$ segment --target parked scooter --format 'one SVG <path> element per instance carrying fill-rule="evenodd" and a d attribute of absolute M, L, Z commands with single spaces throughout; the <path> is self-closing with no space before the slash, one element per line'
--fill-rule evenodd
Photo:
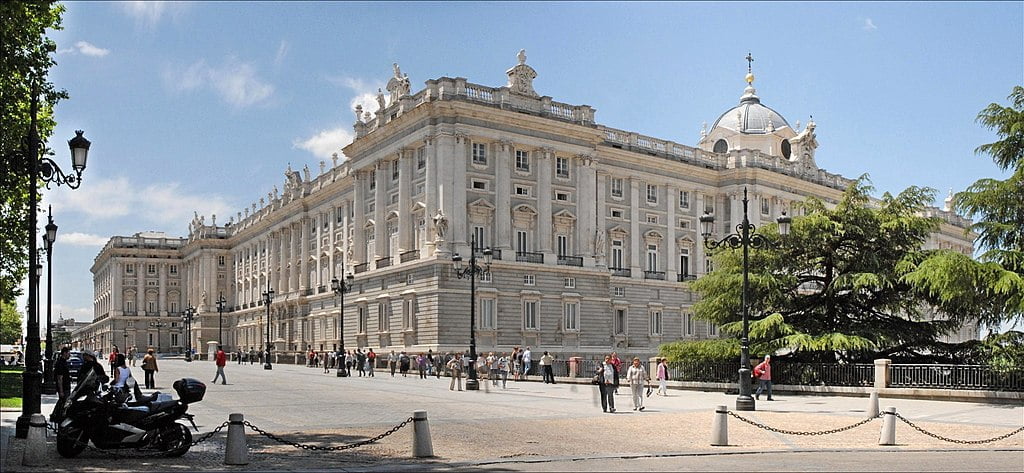
<path fill-rule="evenodd" d="M 192 434 L 186 425 L 179 423 L 178 419 L 186 419 L 198 430 L 193 420 L 194 416 L 187 413 L 189 403 L 202 401 L 207 387 L 201 381 L 191 378 L 183 378 L 172 383 L 179 399 L 174 399 L 169 395 L 157 393 L 147 396 L 138 396 L 134 402 L 122 403 L 108 393 L 101 391 L 101 384 L 95 373 L 90 373 L 71 393 L 58 416 L 57 451 L 62 457 L 75 457 L 86 448 L 90 441 L 99 449 L 125 449 L 152 450 L 165 452 L 167 456 L 181 456 L 191 448 Z"/>

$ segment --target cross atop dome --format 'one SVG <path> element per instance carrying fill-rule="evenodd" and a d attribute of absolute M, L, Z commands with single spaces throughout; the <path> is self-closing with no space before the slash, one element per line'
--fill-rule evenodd
<path fill-rule="evenodd" d="M 748 63 L 748 73 L 745 78 L 746 82 L 751 85 L 754 80 L 754 76 L 752 73 L 752 63 L 754 60 L 751 53 L 748 50 L 748 54 L 745 58 Z"/>

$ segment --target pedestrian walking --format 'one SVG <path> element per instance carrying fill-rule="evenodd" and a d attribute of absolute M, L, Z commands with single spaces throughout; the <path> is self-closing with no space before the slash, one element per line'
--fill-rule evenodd
<path fill-rule="evenodd" d="M 659 358 L 657 368 L 657 379 L 659 383 L 658 395 L 667 396 L 667 385 L 668 373 L 667 358 Z"/>
<path fill-rule="evenodd" d="M 492 385 L 496 387 L 498 383 L 499 371 L 497 362 L 497 358 L 494 353 L 495 352 L 490 352 L 485 359 L 486 366 L 489 378 L 490 378 Z"/>
<path fill-rule="evenodd" d="M 356 367 L 360 377 L 364 376 L 365 374 L 366 355 L 361 349 L 357 349 L 356 354 Z"/>
<path fill-rule="evenodd" d="M 255 348 L 250 347 L 248 354 L 248 360 L 250 365 L 252 365 L 257 357 L 256 353 L 254 349 Z"/>
<path fill-rule="evenodd" d="M 772 394 L 772 381 L 771 374 L 770 355 L 765 355 L 764 360 L 754 368 L 753 375 L 759 382 L 759 386 L 755 393 L 755 399 L 759 399 L 759 395 L 767 388 L 767 401 L 773 401 Z"/>
<path fill-rule="evenodd" d="M 521 379 L 526 381 L 531 367 L 532 359 L 531 347 L 527 346 L 523 354 L 522 362 L 523 368 Z"/>
<path fill-rule="evenodd" d="M 374 377 L 374 370 L 376 361 L 376 355 L 372 348 L 370 348 L 367 357 L 367 369 L 369 377 Z"/>
<path fill-rule="evenodd" d="M 450 390 L 454 391 L 457 385 L 458 391 L 462 391 L 462 381 L 461 377 L 462 369 L 462 362 L 460 354 L 456 353 L 455 355 L 446 365 L 451 374 Z"/>
<path fill-rule="evenodd" d="M 420 380 L 421 379 L 426 379 L 426 375 L 427 363 L 425 354 L 421 353 L 416 357 L 416 364 Z"/>
<path fill-rule="evenodd" d="M 128 355 L 128 359 L 130 363 L 131 366 L 136 366 L 137 350 L 137 346 L 133 345 L 129 348 Z"/>
<path fill-rule="evenodd" d="M 621 365 L 621 361 L 618 356 L 616 352 L 612 352 L 611 357 L 611 361 L 614 367 L 614 387 L 615 385 L 614 393 L 617 394 L 618 389 L 620 382 Z"/>
<path fill-rule="evenodd" d="M 218 345 L 218 348 L 215 354 L 215 362 L 217 367 L 217 371 L 214 379 L 211 383 L 216 384 L 218 377 L 222 380 L 221 384 L 226 385 L 226 377 L 224 373 L 224 368 L 226 364 L 227 357 L 221 346 Z"/>
<path fill-rule="evenodd" d="M 388 367 L 390 371 L 391 376 L 394 377 L 398 362 L 398 356 L 392 349 L 389 354 L 387 359 L 388 363 Z"/>
<path fill-rule="evenodd" d="M 518 381 L 520 377 L 520 373 L 522 365 L 522 352 L 518 346 L 514 346 L 511 357 L 513 378 L 514 381 Z"/>
<path fill-rule="evenodd" d="M 545 384 L 555 384 L 553 373 L 553 363 L 554 357 L 545 351 L 542 356 L 540 360 L 540 364 L 542 368 L 543 376 L 543 380 Z"/>
<path fill-rule="evenodd" d="M 628 368 L 626 378 L 631 390 L 633 401 L 633 411 L 643 411 L 645 407 L 643 402 L 644 400 L 644 385 L 649 379 L 649 375 L 642 365 L 638 357 L 634 357 L 631 366 Z"/>
<path fill-rule="evenodd" d="M 610 355 L 606 355 L 604 362 L 599 366 L 595 375 L 594 381 L 598 383 L 603 412 L 615 413 L 614 396 L 614 384 L 616 377 L 614 374 L 615 368 L 611 361 Z"/>
<path fill-rule="evenodd" d="M 407 377 L 408 372 L 410 367 L 410 358 L 405 351 L 402 351 L 399 356 L 399 370 L 403 377 Z"/>
<path fill-rule="evenodd" d="M 116 366 L 117 355 L 120 353 L 117 345 L 113 345 L 113 348 L 108 357 L 108 362 L 109 362 L 112 375 L 114 374 Z"/>
<path fill-rule="evenodd" d="M 70 354 L 70 349 L 66 346 L 61 348 L 58 358 L 55 364 L 54 371 L 55 381 L 58 397 L 57 403 L 51 415 L 51 421 L 55 421 L 58 413 L 62 412 L 64 404 L 71 391 L 71 379 L 68 361 Z"/>
<path fill-rule="evenodd" d="M 153 348 L 149 348 L 146 355 L 143 357 L 142 366 L 144 373 L 144 384 L 147 389 L 155 389 L 155 372 L 158 372 L 158 367 L 155 353 Z"/>
<path fill-rule="evenodd" d="M 509 373 L 511 368 L 510 358 L 508 354 L 504 353 L 498 360 L 498 368 L 501 378 L 502 389 L 506 389 L 507 382 Z"/>

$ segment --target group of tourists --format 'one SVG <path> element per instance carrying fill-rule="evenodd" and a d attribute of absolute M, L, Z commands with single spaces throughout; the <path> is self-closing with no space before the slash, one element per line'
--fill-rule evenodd
<path fill-rule="evenodd" d="M 616 413 L 614 396 L 619 388 L 622 362 L 615 351 L 605 356 L 604 360 L 596 369 L 592 381 L 598 388 L 603 412 Z M 633 407 L 634 411 L 645 411 L 644 397 L 652 392 L 649 386 L 650 376 L 638 357 L 634 357 L 625 374 L 626 382 L 630 389 Z M 658 364 L 659 394 L 664 395 L 666 391 L 665 381 L 667 377 L 667 365 L 664 359 L 659 359 Z"/>

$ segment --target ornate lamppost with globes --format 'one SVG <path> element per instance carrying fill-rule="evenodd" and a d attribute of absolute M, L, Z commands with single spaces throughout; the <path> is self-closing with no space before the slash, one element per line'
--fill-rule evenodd
<path fill-rule="evenodd" d="M 344 335 L 344 294 L 350 291 L 353 286 L 354 276 L 349 272 L 342 281 L 336 277 L 332 278 L 331 287 L 335 295 L 340 296 L 339 315 L 339 350 L 336 356 L 336 363 L 337 367 L 336 372 L 336 377 L 344 377 L 348 376 L 347 366 L 345 362 Z"/>
<path fill-rule="evenodd" d="M 743 196 L 743 222 L 736 227 L 737 233 L 727 235 L 719 241 L 712 238 L 714 221 L 714 216 L 707 212 L 699 218 L 705 245 L 710 251 L 724 246 L 734 249 L 742 249 L 742 293 L 741 297 L 742 315 L 741 356 L 739 372 L 739 394 L 736 401 L 736 409 L 743 411 L 755 411 L 755 402 L 751 394 L 751 378 L 749 344 L 749 311 L 750 307 L 749 298 L 749 248 L 762 249 L 777 248 L 779 245 L 761 234 L 755 233 L 756 227 L 749 222 L 747 190 L 745 186 Z M 783 211 L 781 216 L 777 220 L 779 227 L 779 234 L 783 237 L 788 235 L 791 222 L 791 218 Z"/>
<path fill-rule="evenodd" d="M 47 324 L 45 357 L 42 393 L 49 395 L 56 394 L 56 386 L 53 369 L 54 367 L 53 353 L 52 322 L 52 253 L 58 227 L 54 222 L 52 216 L 52 207 L 48 207 L 48 222 L 45 228 L 44 244 L 47 257 Z"/>
<path fill-rule="evenodd" d="M 223 346 L 227 346 L 223 339 L 222 324 L 223 326 L 223 312 L 226 306 L 226 301 L 222 294 L 218 298 L 216 302 L 218 313 L 218 344 Z"/>
<path fill-rule="evenodd" d="M 43 155 L 37 127 L 39 102 L 39 87 L 33 84 L 30 106 L 30 123 L 25 160 L 26 168 L 23 175 L 31 177 L 27 180 L 29 196 L 26 209 L 28 216 L 26 227 L 29 242 L 28 307 L 26 346 L 26 366 L 23 373 L 22 406 L 22 413 L 16 421 L 16 438 L 27 438 L 32 414 L 41 413 L 42 376 L 41 369 L 38 306 L 38 289 L 34 283 L 38 277 L 38 270 L 32 260 L 37 253 L 37 216 L 36 212 L 38 199 L 37 183 L 42 180 L 49 189 L 49 184 L 66 185 L 73 190 L 80 186 L 82 173 L 86 167 L 88 153 L 91 143 L 85 138 L 81 130 L 76 130 L 76 136 L 68 142 L 71 153 L 73 174 L 64 173 L 54 160 Z"/>
<path fill-rule="evenodd" d="M 453 264 L 456 275 L 461 279 L 469 277 L 471 284 L 470 329 L 470 354 L 468 378 L 466 384 L 466 390 L 479 390 L 479 383 L 477 379 L 475 364 L 477 356 L 476 350 L 475 333 L 476 303 L 475 294 L 476 286 L 475 282 L 477 277 L 481 277 L 490 270 L 492 251 L 489 247 L 483 248 L 481 252 L 484 258 L 483 266 L 477 264 L 477 253 L 478 249 L 475 235 L 471 243 L 471 254 L 468 266 L 464 266 L 462 258 L 457 252 L 452 257 Z"/>
<path fill-rule="evenodd" d="M 190 305 L 182 312 L 182 319 L 185 330 L 186 347 L 185 348 L 185 361 L 188 362 L 194 361 L 192 359 L 191 329 L 192 319 L 196 314 L 196 309 Z"/>
<path fill-rule="evenodd" d="M 263 292 L 262 297 L 263 297 L 262 301 L 266 307 L 266 316 L 267 320 L 266 327 L 266 336 L 265 357 L 264 370 L 272 370 L 272 365 L 270 359 L 271 350 L 270 345 L 270 318 L 271 316 L 270 305 L 273 299 L 274 294 L 274 290 L 270 287 L 270 283 L 268 278 L 267 287 L 267 291 Z"/>
<path fill-rule="evenodd" d="M 160 345 L 160 328 L 165 327 L 168 325 L 166 322 L 149 322 L 149 326 L 157 330 L 156 342 L 157 348 L 156 353 L 159 354 L 161 346 Z"/>

